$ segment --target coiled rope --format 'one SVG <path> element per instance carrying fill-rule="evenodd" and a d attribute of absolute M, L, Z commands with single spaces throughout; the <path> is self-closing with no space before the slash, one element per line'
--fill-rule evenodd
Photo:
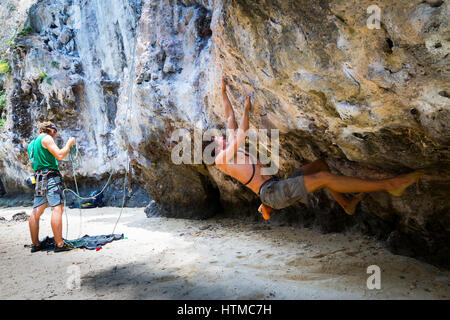
<path fill-rule="evenodd" d="M 68 217 L 66 207 L 66 201 L 65 192 L 71 192 L 77 198 L 79 210 L 80 220 L 80 224 L 79 233 L 78 237 L 81 237 L 82 229 L 82 209 L 81 205 L 80 200 L 95 200 L 97 196 L 101 195 L 105 191 L 111 180 L 113 174 L 112 169 L 108 179 L 102 190 L 93 196 L 85 197 L 80 196 L 79 191 L 76 175 L 75 168 L 79 166 L 81 157 L 79 153 L 76 145 L 71 147 L 69 154 L 69 159 L 71 163 L 72 169 L 72 174 L 74 181 L 75 187 L 75 191 L 66 187 L 63 191 L 64 201 L 64 211 L 66 215 L 66 240 L 68 237 Z M 120 214 L 114 226 L 113 230 L 111 234 L 114 234 L 114 232 L 122 214 L 125 203 L 126 196 L 125 191 L 127 172 L 126 171 L 124 178 L 123 189 L 124 195 L 122 201 L 121 209 Z"/>

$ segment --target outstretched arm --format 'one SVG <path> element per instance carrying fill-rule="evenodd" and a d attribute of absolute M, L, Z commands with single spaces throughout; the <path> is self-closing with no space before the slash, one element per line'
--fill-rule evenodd
<path fill-rule="evenodd" d="M 67 155 L 69 151 L 71 146 L 75 144 L 75 138 L 70 138 L 64 147 L 61 149 L 58 147 L 51 136 L 48 135 L 42 139 L 42 144 L 50 153 L 54 155 L 57 160 L 63 160 Z"/>
<path fill-rule="evenodd" d="M 231 160 L 236 154 L 239 147 L 244 141 L 248 131 L 249 127 L 249 111 L 251 107 L 250 97 L 247 97 L 244 108 L 243 116 L 240 123 L 236 136 L 232 139 L 226 149 L 222 150 L 217 156 L 215 162 L 217 164 L 224 164 Z"/>
<path fill-rule="evenodd" d="M 229 129 L 236 130 L 237 126 L 236 120 L 235 119 L 234 112 L 226 91 L 226 82 L 225 77 L 222 77 L 222 95 L 223 103 L 225 111 L 225 116 L 227 123 L 228 130 Z"/>

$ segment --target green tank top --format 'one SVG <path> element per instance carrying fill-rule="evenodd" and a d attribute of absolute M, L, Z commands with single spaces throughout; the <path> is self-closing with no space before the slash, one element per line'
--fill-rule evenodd
<path fill-rule="evenodd" d="M 39 170 L 46 169 L 56 170 L 59 171 L 58 162 L 56 158 L 45 148 L 42 145 L 41 140 L 47 135 L 42 133 L 40 136 L 34 138 L 27 148 L 29 157 L 32 167 L 35 172 Z"/>

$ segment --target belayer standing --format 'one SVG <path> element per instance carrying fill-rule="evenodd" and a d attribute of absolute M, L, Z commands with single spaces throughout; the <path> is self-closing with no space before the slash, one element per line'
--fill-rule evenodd
<path fill-rule="evenodd" d="M 41 250 L 39 239 L 39 220 L 45 209 L 49 204 L 52 209 L 51 224 L 56 246 L 55 252 L 67 251 L 71 249 L 64 243 L 62 236 L 63 193 L 62 182 L 62 176 L 59 169 L 58 160 L 63 160 L 69 152 L 71 147 L 75 144 L 75 138 L 71 137 L 62 149 L 57 146 L 54 140 L 57 135 L 57 128 L 53 123 L 48 121 L 41 124 L 39 130 L 40 135 L 34 138 L 29 145 L 27 149 L 31 167 L 34 172 L 36 182 L 33 206 L 33 210 L 29 220 L 29 225 L 32 242 L 31 253 Z"/>

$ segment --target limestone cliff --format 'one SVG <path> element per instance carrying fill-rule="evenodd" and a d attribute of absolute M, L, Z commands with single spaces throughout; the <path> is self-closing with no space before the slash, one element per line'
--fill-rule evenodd
<path fill-rule="evenodd" d="M 280 129 L 280 176 L 286 175 L 303 164 L 321 157 L 338 173 L 374 179 L 388 177 L 418 169 L 425 169 L 427 173 L 418 185 L 408 189 L 402 197 L 393 197 L 383 192 L 370 194 L 353 217 L 348 216 L 336 205 L 327 192 L 316 192 L 311 209 L 300 206 L 276 213 L 273 222 L 296 223 L 329 232 L 351 231 L 371 234 L 383 239 L 394 252 L 416 256 L 441 265 L 450 266 L 449 140 L 450 136 L 449 39 L 449 1 L 427 0 L 370 1 L 312 0 L 244 1 L 240 0 L 182 1 L 55 0 L 23 1 L 3 0 L 0 16 L 6 28 L 0 32 L 0 48 L 12 71 L 2 76 L 1 85 L 6 91 L 6 122 L 0 133 L 0 168 L 2 187 L 8 194 L 24 190 L 23 180 L 27 173 L 25 146 L 36 132 L 35 121 L 51 119 L 60 127 L 63 141 L 72 135 L 77 137 L 83 159 L 79 174 L 87 181 L 94 178 L 102 182 L 111 170 L 119 176 L 126 171 L 127 155 L 131 158 L 134 182 L 147 190 L 154 200 L 151 210 L 170 216 L 196 218 L 220 214 L 257 218 L 258 199 L 246 189 L 214 168 L 203 165 L 174 165 L 170 159 L 170 135 L 177 128 L 225 128 L 220 92 L 220 79 L 223 73 L 230 83 L 229 94 L 238 117 L 246 94 L 251 94 L 255 107 L 250 121 L 253 128 Z M 368 29 L 368 7 L 378 5 L 381 23 L 378 28 Z M 14 32 L 17 27 L 14 43 L 5 46 Z"/>

